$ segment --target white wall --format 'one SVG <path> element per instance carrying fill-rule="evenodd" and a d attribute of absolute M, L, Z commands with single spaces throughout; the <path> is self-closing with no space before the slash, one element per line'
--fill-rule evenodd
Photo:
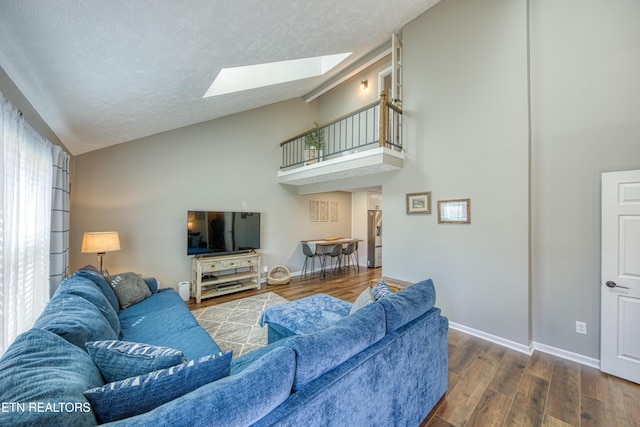
<path fill-rule="evenodd" d="M 564 0 L 530 1 L 531 31 L 532 181 L 533 303 L 533 329 L 535 341 L 599 359 L 600 287 L 600 183 L 602 171 L 640 169 L 640 2 L 624 0 L 602 1 Z M 575 320 L 587 322 L 589 335 L 575 333 Z"/>
<path fill-rule="evenodd" d="M 133 271 L 158 277 L 164 287 L 174 287 L 179 281 L 190 280 L 190 257 L 186 256 L 187 210 L 262 211 L 262 263 L 270 267 L 282 263 L 294 271 L 299 271 L 304 259 L 300 247 L 300 239 L 349 235 L 351 230 L 351 194 L 339 192 L 310 196 L 298 196 L 294 189 L 280 185 L 276 179 L 281 157 L 279 142 L 304 130 L 305 124 L 314 121 L 317 107 L 297 99 L 265 107 L 88 153 L 76 158 L 74 180 L 72 184 L 71 249 L 72 271 L 88 263 L 96 263 L 96 255 L 80 254 L 81 233 L 89 231 L 116 230 L 120 232 L 122 251 L 106 254 L 105 263 L 111 272 Z M 339 202 L 339 222 L 309 223 L 309 203 L 311 199 Z"/>
<path fill-rule="evenodd" d="M 69 152 L 64 145 L 44 121 L 30 103 L 19 90 L 0 66 L 0 92 L 2 92 L 5 98 L 11 102 L 13 106 L 21 111 L 29 124 L 42 136 L 48 140 L 53 144 L 63 147 L 65 151 Z"/>
<path fill-rule="evenodd" d="M 382 89 L 378 87 L 378 74 L 391 65 L 391 59 L 389 55 L 351 78 L 339 86 L 335 88 L 318 98 L 318 123 L 325 123 L 343 115 L 350 113 L 366 105 L 374 102 L 378 100 Z M 364 91 L 359 87 L 362 80 L 368 80 L 368 87 Z"/>
<path fill-rule="evenodd" d="M 434 277 L 438 292 L 438 304 L 453 322 L 523 344 L 534 342 L 592 358 L 599 359 L 600 283 L 600 174 L 605 171 L 640 168 L 640 10 L 640 3 L 624 0 L 607 2 L 572 0 L 557 1 L 487 0 L 476 2 L 445 0 L 408 25 L 403 31 L 405 72 L 404 133 L 407 157 L 405 168 L 382 187 L 385 200 L 385 239 L 384 274 L 407 280 Z M 435 213 L 430 217 L 404 215 L 404 193 L 432 190 L 435 211 L 437 199 L 471 198 L 472 224 L 468 226 L 437 225 Z M 589 335 L 575 334 L 575 320 L 588 322 Z"/>
<path fill-rule="evenodd" d="M 361 267 L 366 268 L 367 264 L 368 231 L 368 220 L 367 216 L 368 206 L 368 195 L 367 191 L 356 191 L 351 194 L 352 200 L 352 228 L 351 237 L 363 240 L 358 243 L 358 262 Z"/>
<path fill-rule="evenodd" d="M 529 344 L 529 299 L 528 190 L 529 189 L 526 0 L 491 0 L 477 1 L 445 0 L 403 28 L 404 61 L 403 138 L 407 156 L 404 169 L 383 184 L 385 224 L 383 266 L 383 275 L 409 281 L 432 278 L 436 285 L 438 305 L 451 321 L 524 345 Z M 471 198 L 471 225 L 446 225 L 437 223 L 437 200 Z M 432 191 L 432 215 L 406 215 L 405 193 Z"/>

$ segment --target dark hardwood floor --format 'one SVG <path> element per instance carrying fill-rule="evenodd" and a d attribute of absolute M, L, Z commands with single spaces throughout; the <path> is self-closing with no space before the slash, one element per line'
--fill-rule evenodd
<path fill-rule="evenodd" d="M 597 427 L 640 427 L 640 386 L 602 373 L 596 369 L 539 352 L 530 356 L 451 329 L 449 333 L 449 389 L 445 397 L 421 425 L 428 427 L 496 426 Z M 288 285 L 263 285 L 260 290 L 250 290 L 205 300 L 198 304 L 193 301 L 188 304 L 191 310 L 266 292 L 274 292 L 290 301 L 321 292 L 352 302 L 372 281 L 380 278 L 381 269 L 361 269 L 357 275 L 351 270 L 347 276 L 339 274 L 324 280 L 317 274 L 312 278 L 293 277 Z"/>

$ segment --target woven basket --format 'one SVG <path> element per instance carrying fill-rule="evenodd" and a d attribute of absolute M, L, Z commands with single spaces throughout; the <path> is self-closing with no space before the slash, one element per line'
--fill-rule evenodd
<path fill-rule="evenodd" d="M 281 265 L 277 265 L 270 270 L 267 276 L 267 285 L 281 285 L 289 283 L 290 279 L 290 272 L 286 266 Z"/>

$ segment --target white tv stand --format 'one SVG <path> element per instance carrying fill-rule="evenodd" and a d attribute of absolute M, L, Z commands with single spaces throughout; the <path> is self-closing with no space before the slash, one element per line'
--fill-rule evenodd
<path fill-rule="evenodd" d="M 192 279 L 191 283 L 192 293 L 198 304 L 203 299 L 218 296 L 249 289 L 259 289 L 261 285 L 260 276 L 260 267 L 261 261 L 259 253 L 246 253 L 196 258 L 192 259 Z"/>

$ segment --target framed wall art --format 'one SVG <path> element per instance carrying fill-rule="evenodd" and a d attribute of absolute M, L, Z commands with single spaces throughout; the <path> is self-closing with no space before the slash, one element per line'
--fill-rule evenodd
<path fill-rule="evenodd" d="M 470 224 L 471 219 L 470 206 L 470 199 L 457 199 L 455 200 L 446 200 L 438 201 L 438 223 L 453 224 Z"/>
<path fill-rule="evenodd" d="M 420 193 L 406 193 L 406 214 L 431 214 L 431 192 L 424 192 Z"/>

